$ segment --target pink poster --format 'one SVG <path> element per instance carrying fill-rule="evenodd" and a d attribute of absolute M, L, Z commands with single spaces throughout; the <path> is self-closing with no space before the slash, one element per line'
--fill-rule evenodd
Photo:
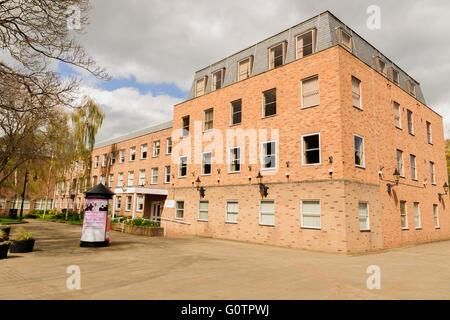
<path fill-rule="evenodd" d="M 101 242 L 105 241 L 106 237 L 106 228 L 108 209 L 108 199 L 85 199 L 85 211 L 84 215 L 81 241 L 88 242 Z"/>

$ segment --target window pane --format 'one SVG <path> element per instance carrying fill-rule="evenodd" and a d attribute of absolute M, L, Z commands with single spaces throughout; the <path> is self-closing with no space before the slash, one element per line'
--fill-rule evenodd
<path fill-rule="evenodd" d="M 265 214 L 261 213 L 261 224 L 264 225 L 274 225 L 274 220 L 275 218 L 273 214 Z"/>
<path fill-rule="evenodd" d="M 305 215 L 305 213 L 310 214 L 315 214 L 320 215 L 321 211 L 320 206 L 320 201 L 316 200 L 306 200 L 302 201 L 302 211 Z"/>
<path fill-rule="evenodd" d="M 318 76 L 315 76 L 315 77 L 305 80 L 302 81 L 302 106 L 303 108 L 308 107 L 319 105 L 320 100 L 319 89 L 319 85 Z"/>
<path fill-rule="evenodd" d="M 319 164 L 320 162 L 320 138 L 318 134 L 316 135 L 307 136 L 303 137 L 303 149 L 304 153 L 303 162 L 305 164 Z"/>
<path fill-rule="evenodd" d="M 261 212 L 268 213 L 274 213 L 274 201 L 261 201 L 261 205 L 260 203 L 261 208 Z"/>
<path fill-rule="evenodd" d="M 276 89 L 272 89 L 263 93 L 264 99 L 264 115 L 265 117 L 273 115 L 277 114 L 276 113 Z"/>
<path fill-rule="evenodd" d="M 360 85 L 361 81 L 354 77 L 352 77 L 352 102 L 353 106 L 357 108 L 361 108 L 361 102 L 360 104 L 361 96 Z"/>
<path fill-rule="evenodd" d="M 355 157 L 355 165 L 360 166 L 364 166 L 364 149 L 363 140 L 361 137 L 355 136 L 354 135 L 354 139 Z"/>

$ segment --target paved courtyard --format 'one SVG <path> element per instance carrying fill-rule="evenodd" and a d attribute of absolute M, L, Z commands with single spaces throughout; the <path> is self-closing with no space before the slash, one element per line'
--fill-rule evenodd
<path fill-rule="evenodd" d="M 9 254 L 8 260 L 0 260 L 0 299 L 450 299 L 450 241 L 433 243 L 358 256 L 345 256 L 304 251 L 245 243 L 193 237 L 165 238 L 150 238 L 111 231 L 112 245 L 106 248 L 79 248 L 81 226 L 39 221 L 31 221 L 23 227 L 36 234 L 35 252 L 26 254 Z M 65 282 L 69 276 L 66 272 L 69 265 L 78 265 L 81 270 L 81 290 L 68 290 Z M 381 268 L 381 290 L 367 290 L 366 282 L 369 275 L 366 271 L 371 264 Z"/>

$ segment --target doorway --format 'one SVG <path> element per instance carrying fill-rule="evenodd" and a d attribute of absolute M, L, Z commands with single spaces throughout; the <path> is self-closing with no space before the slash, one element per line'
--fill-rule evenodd
<path fill-rule="evenodd" d="M 150 220 L 158 222 L 162 221 L 161 220 L 161 215 L 162 201 L 153 201 L 151 207 L 151 215 Z"/>

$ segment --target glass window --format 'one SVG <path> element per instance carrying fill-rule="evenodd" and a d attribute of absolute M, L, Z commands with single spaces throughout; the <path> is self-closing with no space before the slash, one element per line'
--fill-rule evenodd
<path fill-rule="evenodd" d="M 122 197 L 120 196 L 116 196 L 116 211 L 120 211 L 121 207 L 121 203 Z"/>
<path fill-rule="evenodd" d="M 400 105 L 396 102 L 394 102 L 394 117 L 395 125 L 397 128 L 401 128 L 401 114 Z"/>
<path fill-rule="evenodd" d="M 352 76 L 352 103 L 353 107 L 360 109 L 362 108 L 361 103 L 361 81 L 355 77 Z"/>
<path fill-rule="evenodd" d="M 158 182 L 158 168 L 152 168 L 152 173 L 151 184 L 157 184 Z"/>
<path fill-rule="evenodd" d="M 224 75 L 223 69 L 222 69 L 213 73 L 212 86 L 212 91 L 222 88 Z"/>
<path fill-rule="evenodd" d="M 276 144 L 275 140 L 270 142 L 266 142 L 262 143 L 262 159 L 261 168 L 262 170 L 266 170 L 275 169 L 276 167 L 277 160 L 276 149 Z"/>
<path fill-rule="evenodd" d="M 273 69 L 283 65 L 284 63 L 284 51 L 285 43 L 280 43 L 280 44 L 273 47 L 269 49 L 269 69 Z"/>
<path fill-rule="evenodd" d="M 261 200 L 260 203 L 260 224 L 263 225 L 274 226 L 275 224 L 275 208 L 274 201 L 272 200 Z"/>
<path fill-rule="evenodd" d="M 208 219 L 208 214 L 209 202 L 207 201 L 200 201 L 199 204 L 199 211 L 198 220 L 207 221 Z"/>
<path fill-rule="evenodd" d="M 439 228 L 440 227 L 439 222 L 438 209 L 438 205 L 433 204 L 435 205 L 433 205 L 433 210 L 434 222 L 435 228 Z"/>
<path fill-rule="evenodd" d="M 350 35 L 346 32 L 340 28 L 339 31 L 339 39 L 340 44 L 346 49 L 351 52 L 352 50 L 352 40 Z"/>
<path fill-rule="evenodd" d="M 426 123 L 427 135 L 427 140 L 429 144 L 432 144 L 432 138 L 431 127 L 431 123 L 427 121 Z"/>
<path fill-rule="evenodd" d="M 159 157 L 160 151 L 160 141 L 158 140 L 153 142 L 153 157 Z"/>
<path fill-rule="evenodd" d="M 126 211 L 131 211 L 131 208 L 132 196 L 126 196 Z"/>
<path fill-rule="evenodd" d="M 171 154 L 172 152 L 172 138 L 170 137 L 166 139 L 166 154 Z"/>
<path fill-rule="evenodd" d="M 134 171 L 129 171 L 128 174 L 128 186 L 133 186 L 134 184 Z"/>
<path fill-rule="evenodd" d="M 410 161 L 411 173 L 411 177 L 413 180 L 417 180 L 416 162 L 416 157 L 414 155 L 410 155 Z"/>
<path fill-rule="evenodd" d="M 263 107 L 264 105 L 263 112 L 263 117 L 267 117 L 269 116 L 276 115 L 276 88 L 263 92 Z"/>
<path fill-rule="evenodd" d="M 420 229 L 421 228 L 421 224 L 420 213 L 419 203 L 415 202 L 417 203 L 414 203 L 414 213 L 415 227 L 416 229 Z"/>
<path fill-rule="evenodd" d="M 320 201 L 318 200 L 303 200 L 302 203 L 302 213 L 301 211 L 302 216 L 301 223 L 303 228 L 307 228 L 320 229 L 321 227 L 321 210 Z"/>
<path fill-rule="evenodd" d="M 235 148 L 230 148 L 229 153 L 229 172 L 232 173 L 240 172 L 240 164 L 241 160 L 240 159 L 240 147 L 233 147 Z"/>
<path fill-rule="evenodd" d="M 409 134 L 414 135 L 414 131 L 413 122 L 412 112 L 409 110 L 407 110 L 407 114 L 408 130 Z"/>
<path fill-rule="evenodd" d="M 147 144 L 143 144 L 141 147 L 141 159 L 146 159 L 147 157 Z"/>
<path fill-rule="evenodd" d="M 405 201 L 401 201 L 400 203 L 401 221 L 401 225 L 402 229 L 408 229 L 407 216 L 406 207 L 406 203 Z"/>
<path fill-rule="evenodd" d="M 140 186 L 144 186 L 145 184 L 145 169 L 143 169 L 139 171 L 139 184 Z"/>
<path fill-rule="evenodd" d="M 242 100 L 240 99 L 232 102 L 231 103 L 231 125 L 236 125 L 241 123 L 242 117 Z"/>
<path fill-rule="evenodd" d="M 210 175 L 212 170 L 212 156 L 211 152 L 204 152 L 202 156 L 202 175 Z"/>
<path fill-rule="evenodd" d="M 117 186 L 119 187 L 123 187 L 123 173 L 118 173 L 118 181 Z"/>
<path fill-rule="evenodd" d="M 182 156 L 184 157 L 180 157 L 179 168 L 179 177 L 186 177 L 187 173 L 187 156 Z"/>
<path fill-rule="evenodd" d="M 253 58 L 253 56 L 250 56 L 250 57 L 240 61 L 238 64 L 238 81 L 244 80 L 249 78 L 251 74 L 252 70 Z"/>
<path fill-rule="evenodd" d="M 137 212 L 141 212 L 143 211 L 144 199 L 143 195 L 138 195 L 137 198 L 137 206 L 136 210 Z"/>
<path fill-rule="evenodd" d="M 121 150 L 120 151 L 120 163 L 124 163 L 125 161 L 125 149 Z"/>
<path fill-rule="evenodd" d="M 164 183 L 170 183 L 170 166 L 165 166 L 165 176 Z"/>
<path fill-rule="evenodd" d="M 361 231 L 370 230 L 369 224 L 369 220 L 368 203 L 364 202 L 359 202 L 358 212 L 359 218 L 360 229 Z"/>
<path fill-rule="evenodd" d="M 404 177 L 403 157 L 403 152 L 401 150 L 397 150 L 397 169 L 400 174 L 400 176 Z"/>
<path fill-rule="evenodd" d="M 213 109 L 209 109 L 209 110 L 204 111 L 204 132 L 206 132 L 213 129 Z"/>
<path fill-rule="evenodd" d="M 226 222 L 235 223 L 237 223 L 238 215 L 238 201 L 227 201 L 226 206 Z"/>
<path fill-rule="evenodd" d="M 176 201 L 176 205 L 175 218 L 178 219 L 183 219 L 184 217 L 184 201 Z"/>
<path fill-rule="evenodd" d="M 321 163 L 320 150 L 320 135 L 318 134 L 310 134 L 312 135 L 307 135 L 302 137 L 303 143 L 302 142 L 303 152 L 303 165 L 312 165 L 319 164 Z"/>
<path fill-rule="evenodd" d="M 207 81 L 207 77 L 205 77 L 196 81 L 195 92 L 195 96 L 198 97 L 204 94 L 205 92 L 206 85 Z"/>
<path fill-rule="evenodd" d="M 315 76 L 308 79 L 306 79 L 301 81 L 302 91 L 302 108 L 306 108 L 320 105 L 319 84 L 318 76 Z"/>
<path fill-rule="evenodd" d="M 365 167 L 365 163 L 364 146 L 364 139 L 361 137 L 357 135 L 354 135 L 354 147 L 355 161 L 355 165 L 358 167 Z"/>
<path fill-rule="evenodd" d="M 314 29 L 302 34 L 298 36 L 297 37 L 297 59 L 308 56 L 309 55 L 315 52 L 315 38 L 316 30 Z"/>
<path fill-rule="evenodd" d="M 188 116 L 186 116 L 182 118 L 182 137 L 185 137 L 189 136 L 189 123 L 190 117 Z"/>
<path fill-rule="evenodd" d="M 435 177 L 434 162 L 431 162 L 430 160 L 430 170 L 431 184 L 436 184 Z"/>
<path fill-rule="evenodd" d="M 134 161 L 135 159 L 136 147 L 131 147 L 130 150 L 130 161 Z"/>

